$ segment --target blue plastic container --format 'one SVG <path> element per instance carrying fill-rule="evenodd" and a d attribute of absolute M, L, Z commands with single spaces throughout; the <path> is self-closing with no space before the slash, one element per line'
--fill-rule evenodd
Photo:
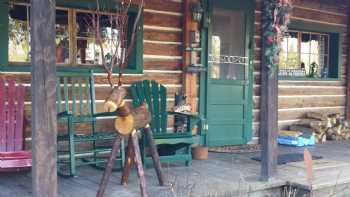
<path fill-rule="evenodd" d="M 301 147 L 303 146 L 316 145 L 314 144 L 316 143 L 315 136 L 311 136 L 310 138 L 298 137 L 283 136 L 279 136 L 278 139 L 278 143 L 284 145 L 288 145 Z"/>

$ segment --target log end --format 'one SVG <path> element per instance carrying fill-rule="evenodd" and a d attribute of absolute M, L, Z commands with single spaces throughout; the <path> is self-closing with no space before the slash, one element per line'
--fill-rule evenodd
<path fill-rule="evenodd" d="M 126 136 L 130 134 L 134 129 L 134 117 L 131 115 L 127 115 L 129 116 L 121 117 L 117 117 L 115 120 L 115 128 L 120 135 Z"/>
<path fill-rule="evenodd" d="M 104 107 L 104 111 L 107 112 L 112 112 L 116 111 L 118 107 L 113 101 L 109 100 L 107 100 L 106 102 L 105 100 Z"/>

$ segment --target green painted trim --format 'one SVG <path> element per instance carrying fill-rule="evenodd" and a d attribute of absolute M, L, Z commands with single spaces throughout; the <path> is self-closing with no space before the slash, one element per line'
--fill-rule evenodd
<path fill-rule="evenodd" d="M 75 1 L 69 0 L 56 0 L 56 5 L 58 6 L 70 8 L 89 9 L 96 9 L 96 0 L 73 0 Z M 115 0 L 104 0 L 99 2 L 101 3 L 100 5 L 101 9 L 109 11 L 116 10 L 116 5 Z M 132 12 L 136 12 L 137 10 L 137 8 L 135 7 L 131 7 L 130 10 Z"/>
<path fill-rule="evenodd" d="M 8 4 L 5 2 L 1 2 L 0 5 L 0 46 L 0 65 L 6 65 L 8 61 L 8 36 L 9 38 L 8 30 L 9 20 L 8 16 L 9 8 Z"/>
<path fill-rule="evenodd" d="M 253 93 L 254 75 L 253 77 L 254 70 L 254 66 L 253 62 L 254 58 L 254 47 L 255 40 L 254 42 L 255 22 L 255 4 L 256 4 L 255 0 L 247 0 L 246 3 L 249 3 L 249 6 L 247 8 L 247 19 L 246 34 L 248 38 L 246 40 L 248 48 L 247 48 L 249 56 L 249 74 L 248 72 L 249 81 L 248 88 L 246 92 L 247 93 L 247 97 L 246 99 L 247 103 L 245 119 L 246 123 L 245 128 L 245 143 L 247 143 L 252 140 L 253 134 Z"/>
<path fill-rule="evenodd" d="M 341 81 L 341 78 L 318 78 L 302 77 L 280 77 L 277 79 L 282 80 L 288 80 L 303 81 Z"/>
<path fill-rule="evenodd" d="M 86 72 L 92 69 L 93 71 L 94 69 L 94 73 L 105 73 L 104 69 L 100 66 L 93 66 L 77 65 L 73 66 L 69 65 L 64 66 L 62 65 L 56 65 L 56 68 L 57 72 Z M 27 64 L 29 65 L 16 65 L 0 66 L 0 72 L 31 72 L 31 65 Z M 141 74 L 143 73 L 141 69 L 140 70 L 132 69 L 123 69 L 124 73 L 129 74 Z M 117 69 L 113 72 L 116 73 L 118 72 L 118 69 Z"/>
<path fill-rule="evenodd" d="M 31 72 L 31 63 L 24 63 L 20 64 L 8 62 L 8 13 L 8 3 L 0 3 L 0 27 L 4 23 L 7 27 L 7 28 L 0 28 L 0 67 L 0 71 L 7 72 Z M 135 44 L 132 55 L 130 57 L 127 68 L 123 69 L 123 73 L 130 74 L 142 74 L 143 72 L 143 21 L 144 23 L 143 12 L 139 24 L 138 30 L 135 41 Z M 57 6 L 72 8 L 85 9 L 94 9 L 96 6 L 95 0 L 78 0 L 74 1 L 66 0 L 57 0 L 56 2 Z M 102 66 L 96 65 L 56 65 L 58 71 L 79 71 L 88 71 L 93 69 L 95 73 L 103 73 L 105 72 Z M 130 18 L 129 24 L 133 24 L 137 14 L 137 10 L 135 7 L 131 7 L 129 11 Z M 113 3 L 113 0 L 106 0 L 104 3 L 105 7 L 112 8 L 115 3 Z M 129 37 L 131 37 L 132 26 L 129 26 L 128 33 Z M 115 68 L 113 72 L 118 73 L 120 68 Z"/>
<path fill-rule="evenodd" d="M 289 29 L 300 31 L 304 31 L 324 33 L 330 33 L 330 48 L 334 50 L 330 50 L 330 65 L 337 65 L 335 66 L 329 66 L 329 73 L 330 77 L 326 78 L 319 78 L 297 77 L 279 77 L 279 80 L 310 80 L 321 81 L 326 80 L 324 81 L 331 80 L 329 81 L 336 80 L 341 80 L 342 52 L 342 48 L 341 43 L 343 43 L 343 36 L 339 36 L 346 31 L 346 29 L 338 26 L 316 23 L 308 22 L 297 20 L 292 20 L 289 25 Z"/>
<path fill-rule="evenodd" d="M 200 72 L 199 81 L 199 103 L 198 101 L 199 109 L 199 113 L 201 117 L 201 121 L 199 129 L 199 135 L 200 139 L 199 141 L 200 145 L 207 146 L 207 130 L 204 130 L 203 126 L 206 124 L 206 119 L 207 115 L 206 110 L 207 101 L 206 97 L 207 93 L 207 76 L 208 72 Z M 207 21 L 203 20 L 203 22 L 201 26 L 201 45 L 200 47 L 202 48 L 201 53 L 201 64 L 203 65 L 207 65 L 208 57 L 208 37 L 203 35 L 208 35 L 208 28 Z M 201 1 L 204 11 L 205 9 L 204 17 L 202 18 L 207 19 L 208 19 L 208 0 L 203 0 Z"/>
<path fill-rule="evenodd" d="M 308 22 L 297 20 L 292 20 L 288 26 L 289 28 L 294 30 L 309 31 L 315 32 L 332 33 L 338 33 L 345 32 L 346 30 L 345 26 L 344 28 L 337 26 L 329 25 L 325 24 Z"/>

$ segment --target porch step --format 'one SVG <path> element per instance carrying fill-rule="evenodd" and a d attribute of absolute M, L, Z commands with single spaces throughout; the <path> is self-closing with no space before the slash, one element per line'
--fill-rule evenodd
<path fill-rule="evenodd" d="M 321 165 L 315 165 L 314 168 L 312 183 L 310 186 L 305 175 L 306 173 L 297 178 L 291 178 L 287 183 L 288 187 L 289 186 L 295 187 L 298 191 L 303 192 L 309 193 L 311 192 L 313 196 L 323 197 L 334 196 L 350 196 L 350 163 L 338 161 L 330 161 L 325 164 Z"/>

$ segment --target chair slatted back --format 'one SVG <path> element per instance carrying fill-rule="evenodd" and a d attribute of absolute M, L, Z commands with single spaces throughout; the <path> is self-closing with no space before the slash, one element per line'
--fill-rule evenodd
<path fill-rule="evenodd" d="M 154 133 L 167 133 L 167 122 L 168 118 L 167 109 L 167 92 L 166 88 L 162 85 L 155 81 L 145 80 L 144 81 L 140 81 L 133 84 L 130 89 L 133 97 L 133 105 L 138 106 L 144 101 L 148 104 L 148 108 L 152 115 L 152 119 L 151 126 Z"/>
<path fill-rule="evenodd" d="M 24 86 L 16 85 L 15 81 L 11 80 L 5 81 L 4 79 L 0 79 L 0 152 L 6 152 L 19 151 L 23 150 L 23 145 L 24 141 L 23 137 L 24 121 L 24 104 L 25 90 Z"/>
<path fill-rule="evenodd" d="M 95 104 L 95 98 L 94 81 L 93 72 L 92 71 L 88 72 L 57 72 L 56 95 L 56 107 L 57 113 L 66 112 L 71 113 L 76 116 L 81 116 L 94 114 L 96 109 Z"/>

